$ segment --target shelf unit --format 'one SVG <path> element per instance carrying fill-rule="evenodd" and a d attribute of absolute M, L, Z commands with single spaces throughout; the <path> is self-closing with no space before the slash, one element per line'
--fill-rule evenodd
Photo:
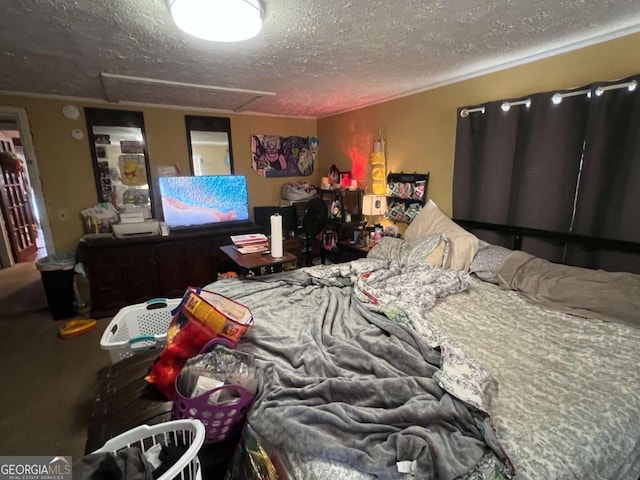
<path fill-rule="evenodd" d="M 362 208 L 363 190 L 359 189 L 353 190 L 339 189 L 333 190 L 321 190 L 321 199 L 327 204 L 329 220 L 347 223 L 352 222 L 359 222 L 362 218 Z M 337 201 L 337 212 L 334 207 Z M 350 220 L 346 220 L 348 213 Z"/>
<path fill-rule="evenodd" d="M 337 240 L 347 240 L 352 238 L 353 231 L 359 227 L 363 219 L 362 210 L 362 206 L 364 191 L 360 189 L 355 190 L 338 189 L 334 190 L 321 190 L 321 198 L 327 206 L 328 212 L 328 218 L 325 231 L 329 231 L 336 232 Z"/>
<path fill-rule="evenodd" d="M 387 207 L 389 219 L 395 222 L 401 222 L 410 223 L 404 218 L 399 218 L 395 215 L 393 206 L 396 204 L 402 204 L 405 211 L 412 205 L 418 204 L 420 209 L 426 204 L 429 178 L 430 173 L 407 173 L 401 172 L 399 173 L 389 173 L 387 176 Z M 411 192 L 404 195 L 400 193 L 404 185 L 408 185 Z M 421 187 L 422 195 L 416 195 L 417 187 Z"/>

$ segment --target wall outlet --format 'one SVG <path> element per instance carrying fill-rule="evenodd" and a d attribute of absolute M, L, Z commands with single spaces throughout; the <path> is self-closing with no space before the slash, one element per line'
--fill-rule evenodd
<path fill-rule="evenodd" d="M 68 219 L 68 210 L 66 209 L 59 209 L 58 212 L 58 217 L 60 221 L 67 221 Z"/>

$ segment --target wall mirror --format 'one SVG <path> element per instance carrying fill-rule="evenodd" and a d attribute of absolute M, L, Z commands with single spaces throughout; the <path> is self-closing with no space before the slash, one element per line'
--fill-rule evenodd
<path fill-rule="evenodd" d="M 122 211 L 127 204 L 146 208 L 145 217 L 151 216 L 152 204 L 151 182 L 143 117 L 142 112 L 89 108 L 85 108 L 85 113 L 99 203 L 100 202 L 109 202 Z"/>
<path fill-rule="evenodd" d="M 230 175 L 234 173 L 233 164 L 233 157 L 231 143 L 231 136 L 230 119 L 222 117 L 185 116 L 186 127 L 190 161 L 191 174 L 196 176 L 203 175 Z"/>

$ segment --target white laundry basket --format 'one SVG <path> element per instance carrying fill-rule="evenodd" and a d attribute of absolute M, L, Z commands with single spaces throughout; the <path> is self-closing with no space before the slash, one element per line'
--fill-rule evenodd
<path fill-rule="evenodd" d="M 156 298 L 146 302 L 125 307 L 121 309 L 111 321 L 103 333 L 100 342 L 100 347 L 109 352 L 112 363 L 116 363 L 137 353 L 157 348 L 161 348 L 166 345 L 167 331 L 173 316 L 172 312 L 181 302 L 183 298 L 175 299 Z"/>
<path fill-rule="evenodd" d="M 197 454 L 204 442 L 205 436 L 205 429 L 200 420 L 186 419 L 165 422 L 157 425 L 142 425 L 121 434 L 107 441 L 104 446 L 92 453 L 104 453 L 109 452 L 116 453 L 120 450 L 131 447 L 139 448 L 142 452 L 146 452 L 156 445 L 171 445 L 182 444 L 188 447 L 181 457 L 163 474 L 156 480 L 170 480 L 176 478 L 183 480 L 201 480 L 202 476 L 201 468 Z"/>

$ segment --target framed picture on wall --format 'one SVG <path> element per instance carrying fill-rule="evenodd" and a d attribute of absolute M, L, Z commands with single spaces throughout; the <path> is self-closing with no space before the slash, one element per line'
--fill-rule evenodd
<path fill-rule="evenodd" d="M 252 135 L 251 145 L 252 153 L 252 167 L 255 172 L 266 177 L 280 177 L 307 176 L 312 174 L 315 168 L 318 145 L 318 137 L 308 137 L 292 136 L 286 137 L 266 134 L 262 135 Z"/>

